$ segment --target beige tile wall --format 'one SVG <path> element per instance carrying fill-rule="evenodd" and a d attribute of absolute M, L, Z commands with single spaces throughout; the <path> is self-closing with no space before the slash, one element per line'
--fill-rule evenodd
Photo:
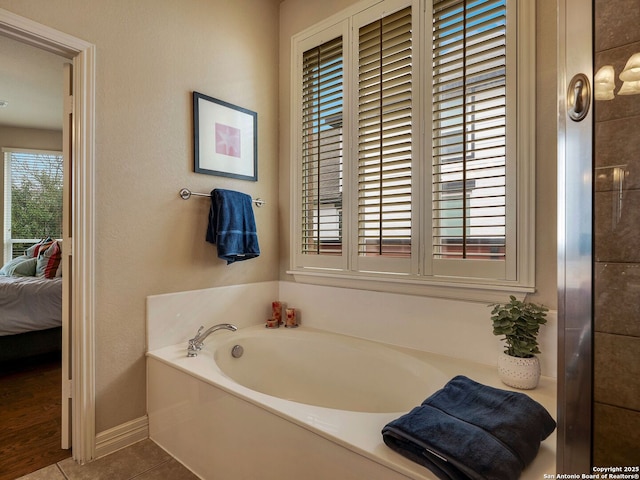
<path fill-rule="evenodd" d="M 640 95 L 616 96 L 613 100 L 595 102 L 595 262 L 594 409 L 594 464 L 600 466 L 637 465 L 640 439 L 640 250 L 640 142 Z M 595 0 L 595 70 L 604 65 L 612 65 L 616 73 L 616 93 L 622 84 L 618 77 L 629 57 L 640 50 L 640 5 L 638 0 Z"/>

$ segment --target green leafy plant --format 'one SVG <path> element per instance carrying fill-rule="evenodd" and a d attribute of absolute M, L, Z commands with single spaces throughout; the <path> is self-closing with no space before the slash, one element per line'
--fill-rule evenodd
<path fill-rule="evenodd" d="M 540 353 L 537 340 L 540 326 L 546 323 L 546 313 L 549 308 L 530 302 L 524 302 L 517 300 L 514 296 L 510 296 L 510 302 L 503 304 L 492 304 L 491 319 L 493 323 L 493 334 L 497 336 L 504 335 L 507 349 L 503 352 L 513 357 L 528 358 Z"/>

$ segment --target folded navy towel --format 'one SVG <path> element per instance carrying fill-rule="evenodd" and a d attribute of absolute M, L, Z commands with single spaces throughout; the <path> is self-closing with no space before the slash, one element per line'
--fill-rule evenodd
<path fill-rule="evenodd" d="M 217 245 L 218 257 L 227 261 L 227 264 L 257 257 L 260 253 L 251 197 L 243 193 L 222 189 L 214 189 L 211 193 L 211 205 L 206 236 L 207 241 Z"/>
<path fill-rule="evenodd" d="M 503 390 L 480 384 L 464 376 L 457 376 L 412 411 L 392 421 L 382 429 L 383 441 L 391 448 L 410 459 L 425 466 L 443 480 L 514 480 L 520 477 L 522 470 L 533 461 L 538 452 L 541 442 L 555 430 L 556 423 L 544 407 L 523 393 Z"/>

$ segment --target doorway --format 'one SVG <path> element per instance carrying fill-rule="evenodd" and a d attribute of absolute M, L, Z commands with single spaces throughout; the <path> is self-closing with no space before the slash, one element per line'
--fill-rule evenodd
<path fill-rule="evenodd" d="M 19 272 L 27 277 L 1 276 L 2 288 L 0 319 L 0 389 L 1 393 L 0 416 L 7 426 L 0 437 L 0 479 L 11 479 L 71 456 L 69 428 L 69 400 L 62 401 L 61 383 L 63 368 L 68 372 L 68 355 L 62 363 L 61 348 L 62 329 L 66 335 L 69 327 L 60 323 L 64 312 L 62 297 L 67 297 L 69 276 L 67 271 L 61 278 L 64 262 L 60 262 L 60 247 L 66 245 L 62 219 L 64 194 L 69 192 L 64 180 L 68 173 L 68 161 L 63 162 L 63 104 L 66 69 L 70 67 L 70 60 L 55 54 L 0 35 L 0 94 L 5 104 L 0 114 L 0 141 L 4 155 L 2 164 L 3 194 L 0 198 L 4 249 L 2 263 L 7 265 L 36 253 L 35 246 L 40 241 L 38 265 L 48 267 Z"/>
<path fill-rule="evenodd" d="M 74 280 L 67 292 L 70 312 L 70 325 L 63 333 L 63 355 L 70 357 L 70 371 L 73 381 L 61 382 L 62 392 L 68 391 L 71 398 L 70 428 L 74 459 L 82 464 L 95 458 L 95 421 L 93 328 L 94 322 L 94 183 L 95 51 L 95 46 L 84 41 L 7 11 L 0 8 L 0 34 L 7 37 L 56 54 L 72 61 L 74 69 L 70 81 L 73 91 L 71 102 L 73 114 L 70 126 L 72 133 L 69 140 L 71 179 L 69 191 L 71 200 L 68 207 L 68 215 L 71 220 L 69 258 L 69 274 Z"/>

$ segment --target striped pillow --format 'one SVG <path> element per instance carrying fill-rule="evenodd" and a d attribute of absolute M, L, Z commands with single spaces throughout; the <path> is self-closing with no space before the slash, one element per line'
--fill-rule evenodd
<path fill-rule="evenodd" d="M 57 241 L 53 241 L 47 249 L 45 250 L 40 249 L 40 253 L 38 254 L 36 268 L 35 276 L 40 277 L 44 276 L 46 278 L 50 279 L 56 277 L 56 272 L 61 261 L 61 249 Z"/>
<path fill-rule="evenodd" d="M 50 237 L 46 237 L 48 238 L 43 239 L 37 243 L 28 248 L 25 252 L 25 256 L 32 258 L 38 257 L 40 253 L 46 250 L 52 245 L 53 241 Z"/>

